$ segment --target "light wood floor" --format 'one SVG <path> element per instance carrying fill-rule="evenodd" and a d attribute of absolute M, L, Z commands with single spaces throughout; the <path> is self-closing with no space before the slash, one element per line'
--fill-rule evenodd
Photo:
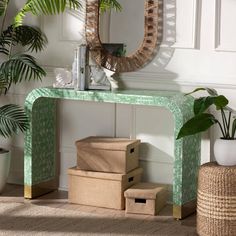
<path fill-rule="evenodd" d="M 125 216 L 125 211 L 122 211 L 102 208 L 86 206 L 79 205 L 73 204 L 68 203 L 68 193 L 65 191 L 55 191 L 48 194 L 42 196 L 36 199 L 30 200 L 24 199 L 23 194 L 23 186 L 19 185 L 12 185 L 8 184 L 5 188 L 3 193 L 0 196 L 0 202 L 25 202 L 41 206 L 48 206 L 48 207 L 72 210 L 91 213 L 95 213 L 104 215 L 108 216 L 110 215 Z M 196 215 L 194 214 L 181 221 L 181 225 L 185 225 L 195 227 L 196 223 Z M 167 219 L 172 217 L 172 205 L 168 205 L 160 212 L 159 216 L 163 216 Z M 159 217 L 157 216 L 136 215 L 132 215 L 136 218 L 142 218 L 142 219 Z"/>

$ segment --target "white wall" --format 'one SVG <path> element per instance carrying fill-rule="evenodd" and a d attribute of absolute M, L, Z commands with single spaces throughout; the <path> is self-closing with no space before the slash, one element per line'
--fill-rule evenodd
<path fill-rule="evenodd" d="M 235 18 L 236 4 L 234 0 L 214 0 L 210 1 L 192 0 L 164 0 L 164 37 L 163 44 L 159 52 L 150 64 L 138 72 L 122 74 L 122 82 L 127 88 L 177 90 L 185 92 L 190 91 L 194 88 L 200 86 L 214 87 L 229 98 L 232 106 L 236 108 L 236 65 L 236 47 L 235 41 L 236 37 Z M 65 190 L 67 186 L 66 169 L 71 166 L 75 165 L 76 153 L 74 144 L 75 140 L 88 135 L 112 135 L 141 138 L 143 142 L 141 152 L 141 164 L 145 169 L 145 178 L 151 181 L 167 183 L 172 183 L 173 153 L 173 120 L 171 115 L 167 110 L 159 108 L 136 106 L 88 103 L 68 101 L 62 101 L 59 105 L 59 122 L 61 170 L 60 187 Z M 73 59 L 73 51 L 75 44 L 81 42 L 83 15 L 73 11 L 69 11 L 62 16 L 46 17 L 37 21 L 48 36 L 49 44 L 46 50 L 37 56 L 49 73 L 42 83 L 34 83 L 19 86 L 11 90 L 10 94 L 5 98 L 1 98 L 1 104 L 7 99 L 23 104 L 26 94 L 34 87 L 51 85 L 54 79 L 53 68 L 58 67 L 70 67 Z M 11 145 L 14 153 L 11 171 L 10 181 L 17 182 L 22 182 L 23 170 L 23 139 L 21 134 L 12 141 L 4 141 L 4 145 Z M 210 143 L 206 133 L 203 138 L 202 147 L 202 162 L 210 161 Z M 212 132 L 212 141 L 215 134 Z"/>

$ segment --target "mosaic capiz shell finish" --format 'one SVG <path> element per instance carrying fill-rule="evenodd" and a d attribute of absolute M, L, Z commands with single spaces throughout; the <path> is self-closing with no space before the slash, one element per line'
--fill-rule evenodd
<path fill-rule="evenodd" d="M 62 99 L 99 102 L 150 106 L 165 107 L 173 114 L 175 125 L 174 133 L 176 137 L 179 130 L 184 123 L 194 115 L 192 109 L 194 99 L 190 96 L 184 96 L 181 92 L 171 91 L 130 90 L 124 90 L 112 92 L 108 91 L 76 91 L 72 89 L 39 88 L 32 91 L 26 98 L 25 107 L 30 119 L 30 128 L 25 136 L 25 185 L 32 186 L 53 179 L 56 173 L 56 159 L 57 155 L 56 130 L 56 99 Z M 182 205 L 196 199 L 197 179 L 198 168 L 200 164 L 200 135 L 193 135 L 179 140 L 175 140 L 174 161 L 173 199 L 173 203 L 177 205 Z"/>

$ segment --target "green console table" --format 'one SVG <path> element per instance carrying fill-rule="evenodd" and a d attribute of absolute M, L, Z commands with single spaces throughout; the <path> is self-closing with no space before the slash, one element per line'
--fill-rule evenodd
<path fill-rule="evenodd" d="M 114 92 L 106 91 L 76 91 L 72 89 L 60 89 L 47 87 L 33 90 L 26 98 L 25 106 L 30 120 L 30 127 L 25 136 L 24 176 L 24 197 L 31 199 L 58 188 L 58 169 L 57 158 L 58 154 L 56 128 L 56 103 L 58 99 L 62 99 L 108 103 L 164 107 L 173 114 L 175 125 L 175 138 L 179 130 L 185 121 L 192 117 L 193 98 L 190 96 L 184 96 L 181 92 L 171 91 L 130 90 L 123 90 Z M 174 153 L 174 166 L 173 170 L 174 174 L 173 185 L 173 217 L 180 219 L 193 212 L 196 207 L 197 183 L 197 175 L 200 162 L 200 135 L 194 135 L 179 140 L 175 140 Z"/>

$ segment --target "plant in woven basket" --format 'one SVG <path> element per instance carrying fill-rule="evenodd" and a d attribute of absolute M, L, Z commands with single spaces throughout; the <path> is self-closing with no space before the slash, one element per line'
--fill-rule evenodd
<path fill-rule="evenodd" d="M 79 8 L 81 5 L 78 0 L 28 0 L 19 11 L 10 25 L 6 25 L 6 19 L 8 18 L 9 6 L 11 0 L 0 0 L 0 15 L 1 19 L 0 32 L 0 53 L 1 57 L 0 66 L 0 92 L 2 96 L 8 92 L 12 84 L 18 84 L 23 81 L 40 80 L 46 75 L 45 71 L 37 62 L 34 57 L 29 54 L 31 52 L 37 52 L 43 50 L 47 43 L 47 37 L 39 28 L 30 25 L 24 24 L 23 20 L 27 13 L 31 13 L 36 16 L 43 15 L 52 15 L 64 12 L 67 7 L 74 9 Z M 0 136 L 5 138 L 10 137 L 20 131 L 24 132 L 28 126 L 27 117 L 24 111 L 24 109 L 17 105 L 13 104 L 8 104 L 6 105 L 0 106 Z M 0 193 L 4 186 L 8 174 L 9 166 L 9 160 L 6 156 L 2 157 L 2 155 L 9 152 L 0 148 Z M 20 51 L 16 50 L 20 47 Z"/>
<path fill-rule="evenodd" d="M 224 165 L 236 165 L 236 141 L 235 137 L 236 129 L 236 118 L 234 115 L 236 112 L 228 106 L 229 100 L 223 95 L 218 95 L 217 91 L 213 89 L 209 88 L 198 88 L 191 92 L 185 95 L 189 95 L 199 91 L 207 91 L 209 95 L 207 96 L 198 98 L 194 100 L 194 104 L 193 109 L 194 113 L 194 117 L 187 121 L 181 128 L 178 134 L 177 139 L 190 135 L 196 134 L 205 131 L 215 124 L 219 127 L 222 137 L 216 141 L 214 146 L 215 156 L 218 163 Z M 212 113 L 207 112 L 208 108 L 212 106 L 215 107 L 216 111 L 220 113 L 222 119 L 217 119 Z M 224 156 L 227 156 L 226 163 L 220 159 Z M 233 155 L 227 154 L 226 153 L 228 149 Z M 231 160 L 231 155 L 232 157 L 233 160 Z M 235 152 L 233 151 L 235 148 Z"/>

